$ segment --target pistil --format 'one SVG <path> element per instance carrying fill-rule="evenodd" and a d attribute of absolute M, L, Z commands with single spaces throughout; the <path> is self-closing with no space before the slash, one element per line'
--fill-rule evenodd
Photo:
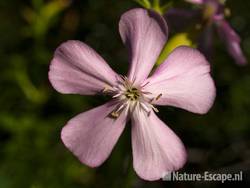
<path fill-rule="evenodd" d="M 138 87 L 134 86 L 133 82 L 132 82 L 126 77 L 121 76 L 118 80 L 117 85 L 112 87 L 108 86 L 104 88 L 103 93 L 108 93 L 112 95 L 112 98 L 117 99 L 118 103 L 118 104 L 115 110 L 110 113 L 111 117 L 116 118 L 118 118 L 122 112 L 126 109 L 126 110 L 130 110 L 131 113 L 135 108 L 137 106 L 146 112 L 149 116 L 152 110 L 159 113 L 158 109 L 151 104 L 154 100 L 158 100 L 162 95 L 163 94 L 160 94 L 153 98 L 148 97 L 151 93 L 144 91 L 143 90 L 143 86 Z"/>

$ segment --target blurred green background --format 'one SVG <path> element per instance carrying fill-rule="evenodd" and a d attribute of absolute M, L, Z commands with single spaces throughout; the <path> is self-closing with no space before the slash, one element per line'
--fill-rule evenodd
<path fill-rule="evenodd" d="M 136 188 L 145 187 L 218 187 L 220 183 L 202 182 L 146 182 L 137 177 L 133 170 L 129 124 L 109 158 L 100 168 L 91 169 L 81 164 L 63 145 L 60 140 L 60 130 L 69 119 L 79 113 L 101 104 L 109 99 L 91 96 L 63 95 L 56 92 L 49 83 L 47 74 L 50 61 L 56 47 L 61 43 L 70 39 L 76 39 L 84 41 L 101 54 L 118 73 L 125 74 L 127 70 L 128 58 L 126 50 L 121 41 L 118 31 L 118 22 L 122 13 L 131 8 L 140 6 L 131 0 L 53 0 L 49 1 L 41 0 L 26 1 L 12 0 L 5 1 L 1 0 L 0 5 L 0 127 L 0 188 L 49 188 L 118 187 L 123 188 L 132 187 Z M 213 76 L 217 86 L 217 96 L 214 106 L 208 114 L 201 116 L 182 110 L 170 107 L 160 107 L 159 115 L 181 138 L 188 149 L 189 159 L 182 171 L 193 173 L 198 173 L 207 170 L 215 172 L 236 172 L 243 171 L 244 185 L 247 186 L 250 182 L 250 66 L 241 67 L 237 66 L 227 53 L 224 45 L 217 39 L 214 48 L 215 53 L 211 63 Z M 228 19 L 232 25 L 242 38 L 242 47 L 250 63 L 250 1 L 242 0 L 228 0 L 227 5 L 231 10 L 232 16 Z M 192 7 L 182 1 L 174 0 L 172 6 Z"/>

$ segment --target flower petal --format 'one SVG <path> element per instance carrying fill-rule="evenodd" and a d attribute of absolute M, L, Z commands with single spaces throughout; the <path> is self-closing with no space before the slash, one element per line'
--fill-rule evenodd
<path fill-rule="evenodd" d="M 203 4 L 204 2 L 204 0 L 184 0 L 187 2 L 195 4 Z"/>
<path fill-rule="evenodd" d="M 80 114 L 70 120 L 67 124 L 62 130 L 61 134 L 61 138 L 66 147 L 83 163 L 91 167 L 96 167 L 102 164 L 108 157 L 121 134 L 125 126 L 126 122 L 126 115 L 125 111 L 121 113 L 119 117 L 115 119 L 110 116 L 110 114 L 115 108 L 115 104 L 110 102 L 86 112 Z"/>
<path fill-rule="evenodd" d="M 146 85 L 144 88 L 147 92 L 151 92 L 153 97 L 161 95 L 161 96 L 158 100 L 154 100 L 153 103 L 159 105 L 168 105 L 177 107 L 182 108 L 195 113 L 206 113 L 211 107 L 214 101 L 215 95 L 216 94 L 215 89 L 214 83 L 210 75 L 210 67 L 208 63 L 202 54 L 198 50 L 183 46 L 174 49 L 165 62 L 158 67 L 153 75 L 145 81 Z"/>
<path fill-rule="evenodd" d="M 85 44 L 79 41 L 67 41 L 59 46 L 56 51 L 53 59 L 50 66 L 49 79 L 53 87 L 58 91 L 62 93 L 66 93 L 88 95 L 94 94 L 100 92 L 105 86 L 110 85 L 114 85 L 116 81 L 117 74 L 112 70 L 102 57 L 99 56 L 95 51 Z"/>
<path fill-rule="evenodd" d="M 234 30 L 228 23 L 228 22 L 224 20 L 221 20 L 217 22 L 217 26 L 218 32 L 223 41 L 226 43 L 227 47 L 228 50 L 231 56 L 233 57 L 237 64 L 242 65 L 248 64 L 247 63 L 247 61 L 245 56 L 244 56 L 240 46 L 240 42 L 241 40 L 240 38 Z"/>
<path fill-rule="evenodd" d="M 136 84 L 140 84 L 142 82 L 146 79 L 155 63 L 167 39 L 167 26 L 163 18 L 155 12 L 143 9 L 137 8 L 139 9 L 133 9 L 127 12 L 122 16 L 119 24 L 119 28 L 121 36 L 123 41 L 127 46 L 129 50 L 131 57 L 131 61 L 130 70 L 128 76 L 128 78 Z"/>
<path fill-rule="evenodd" d="M 135 110 L 132 116 L 132 139 L 133 161 L 133 165 L 136 172 L 143 179 L 152 181 L 157 180 L 164 177 L 168 173 L 177 170 L 182 167 L 185 163 L 187 158 L 186 151 L 181 141 L 172 130 L 165 125 L 153 112 L 148 116 L 145 111 Z"/>

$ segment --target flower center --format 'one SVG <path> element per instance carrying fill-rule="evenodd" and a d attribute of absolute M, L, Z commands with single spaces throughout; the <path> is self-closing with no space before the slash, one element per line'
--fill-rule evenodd
<path fill-rule="evenodd" d="M 128 100 L 135 101 L 139 99 L 140 95 L 140 93 L 138 89 L 134 87 L 132 88 L 128 88 L 124 94 Z"/>
<path fill-rule="evenodd" d="M 138 107 L 143 110 L 149 115 L 152 110 L 156 112 L 158 112 L 157 108 L 156 108 L 151 104 L 154 100 L 158 100 L 161 96 L 161 94 L 153 98 L 149 96 L 153 94 L 143 90 L 143 87 L 146 85 L 142 86 L 136 87 L 133 82 L 132 82 L 126 77 L 122 76 L 118 78 L 117 85 L 112 87 L 105 87 L 103 91 L 104 93 L 108 93 L 112 95 L 112 97 L 116 100 L 118 104 L 116 108 L 114 109 L 110 115 L 114 118 L 117 118 L 124 110 L 132 112 L 137 107 Z"/>

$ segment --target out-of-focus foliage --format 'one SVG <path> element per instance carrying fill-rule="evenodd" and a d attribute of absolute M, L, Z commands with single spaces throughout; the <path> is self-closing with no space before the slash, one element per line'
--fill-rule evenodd
<path fill-rule="evenodd" d="M 160 14 L 164 14 L 172 4 L 172 1 L 165 1 L 162 5 L 160 0 L 133 0 L 143 7 L 147 9 L 151 9 L 159 13 Z"/>
<path fill-rule="evenodd" d="M 84 41 L 98 51 L 111 65 L 118 72 L 122 74 L 126 73 L 128 57 L 125 48 L 122 44 L 118 31 L 118 22 L 122 13 L 131 8 L 138 7 L 138 4 L 131 0 L 118 1 L 114 0 L 40 0 L 26 1 L 11 0 L 7 1 L 0 1 L 0 92 L 0 188 L 50 188 L 111 187 L 200 187 L 217 187 L 217 183 L 181 182 L 146 182 L 138 178 L 133 170 L 130 136 L 130 124 L 126 129 L 107 162 L 99 168 L 91 169 L 81 164 L 63 145 L 60 140 L 60 131 L 64 124 L 72 117 L 81 112 L 103 103 L 107 98 L 86 96 L 64 95 L 58 93 L 50 86 L 47 76 L 49 64 L 55 49 L 62 42 L 71 39 L 76 39 Z M 159 116 L 180 136 L 188 149 L 189 155 L 188 162 L 183 171 L 195 173 L 207 170 L 218 172 L 237 172 L 243 169 L 245 184 L 249 183 L 250 163 L 250 72 L 249 65 L 239 68 L 232 61 L 219 39 L 214 46 L 215 53 L 211 62 L 213 75 L 218 90 L 215 105 L 207 115 L 200 116 L 175 108 L 160 108 Z M 250 2 L 244 0 L 232 1 L 228 0 L 227 5 L 231 11 L 231 15 L 228 19 L 242 38 L 242 46 L 250 63 Z M 169 43 L 171 50 L 176 43 L 190 42 L 185 36 L 185 32 L 181 37 L 173 33 L 169 37 L 171 42 Z M 160 5 L 190 8 L 190 5 L 181 0 L 167 1 L 162 0 Z M 152 4 L 155 8 L 158 4 Z"/>
<path fill-rule="evenodd" d="M 164 48 L 164 49 L 158 59 L 156 65 L 158 65 L 164 62 L 164 61 L 167 57 L 172 51 L 173 50 L 177 47 L 184 45 L 186 46 L 195 47 L 195 46 L 192 42 L 190 38 L 189 38 L 187 33 L 177 33 L 169 39 Z"/>

